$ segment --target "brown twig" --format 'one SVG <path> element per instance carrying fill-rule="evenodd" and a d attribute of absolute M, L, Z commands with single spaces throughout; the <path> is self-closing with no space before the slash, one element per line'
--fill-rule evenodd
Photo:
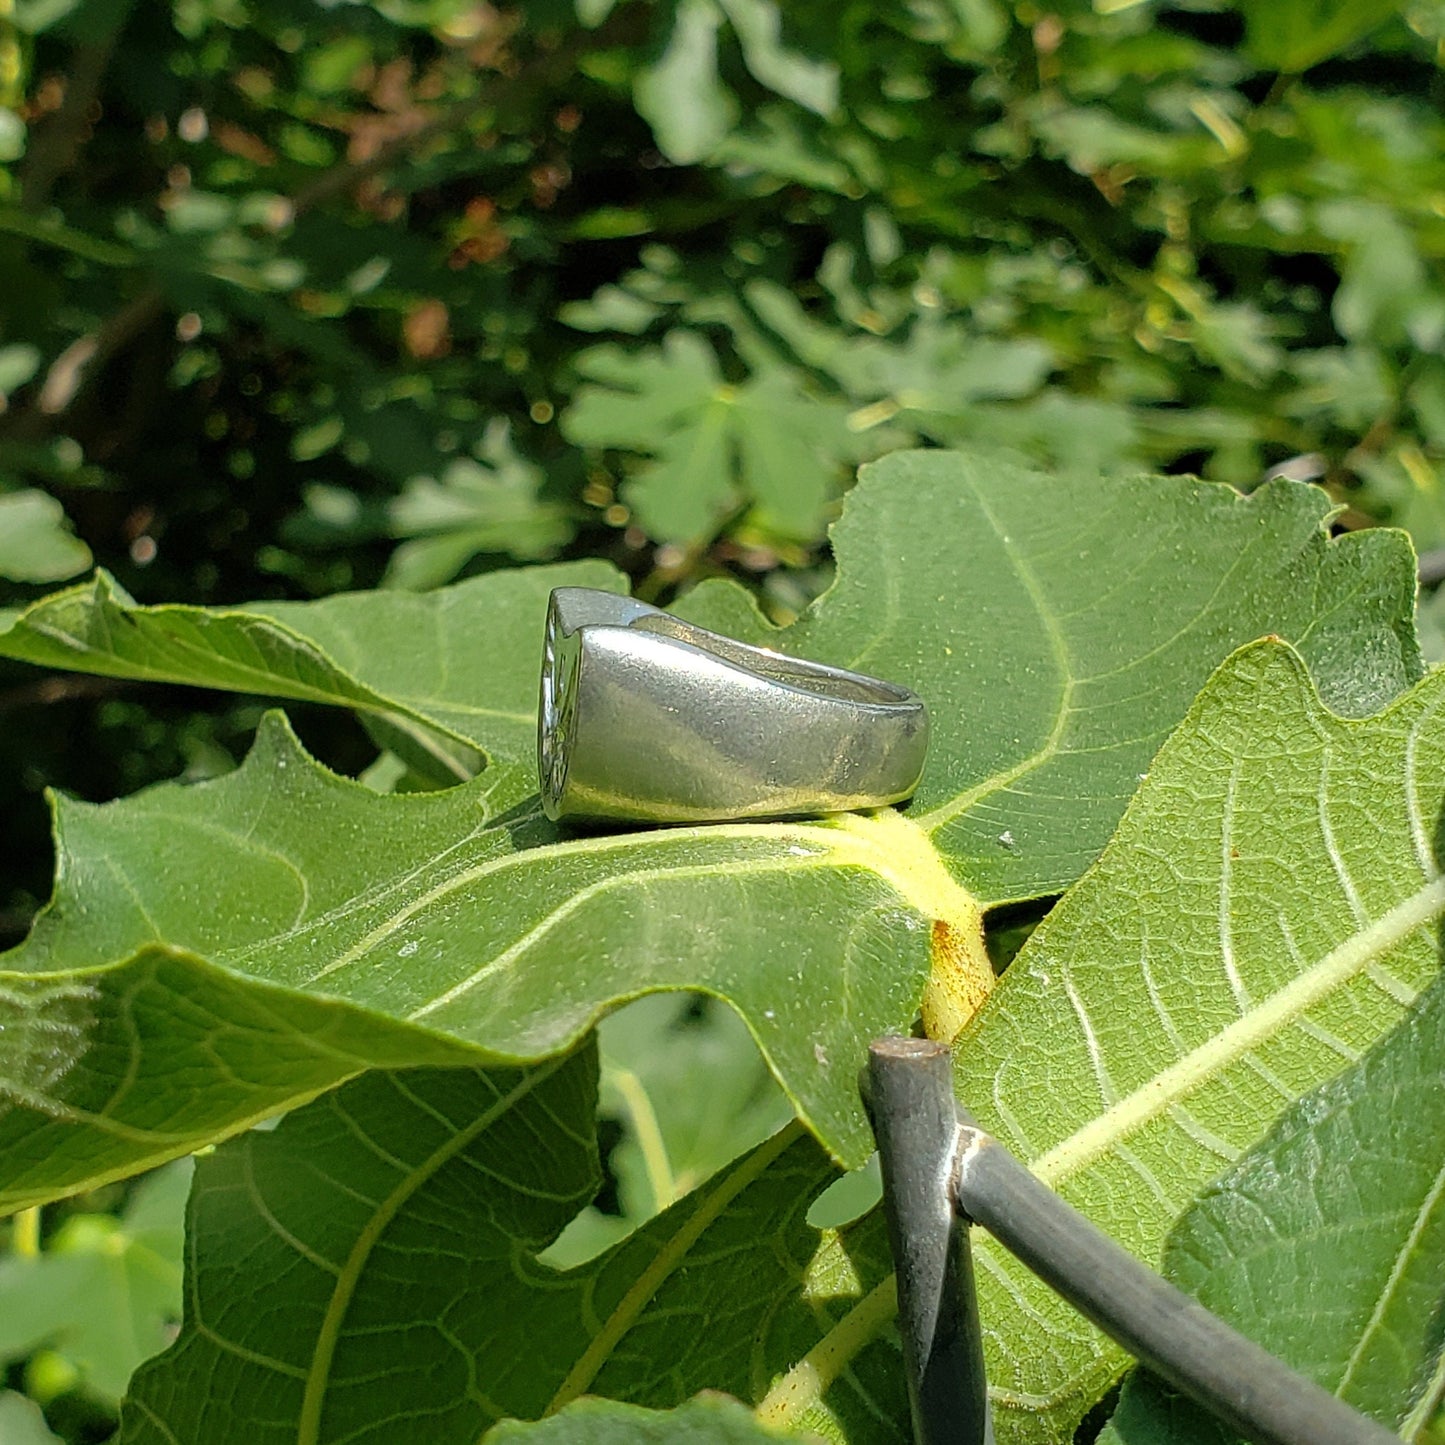
<path fill-rule="evenodd" d="M 61 105 L 31 140 L 19 177 L 21 206 L 33 214 L 46 208 L 57 179 L 73 166 L 93 124 L 91 115 L 123 25 L 126 11 L 121 12 L 118 23 L 100 39 L 76 48 Z"/>
<path fill-rule="evenodd" d="M 280 232 L 297 217 L 384 171 L 433 140 L 461 129 L 486 110 L 513 112 L 524 95 L 554 85 L 572 72 L 586 51 L 617 44 L 629 38 L 635 22 L 634 7 L 623 6 L 599 29 L 577 36 L 540 57 L 534 65 L 483 84 L 476 95 L 449 107 L 411 132 L 391 139 L 365 160 L 339 162 L 276 206 L 273 230 Z M 33 404 L 14 413 L 4 432 L 14 440 L 35 440 L 66 412 L 107 361 L 130 345 L 166 313 L 166 295 L 161 285 L 152 282 L 92 331 L 72 342 L 51 365 Z"/>
<path fill-rule="evenodd" d="M 45 706 L 72 700 L 111 697 L 129 690 L 134 684 L 124 679 L 100 676 L 53 674 L 0 692 L 0 716 L 32 706 Z"/>
<path fill-rule="evenodd" d="M 387 169 L 431 140 L 461 129 L 478 115 L 498 102 L 499 96 L 488 88 L 477 95 L 456 103 L 411 132 L 396 136 L 381 145 L 375 154 L 363 160 L 343 162 L 331 168 L 295 193 L 287 204 L 283 224 L 348 191 Z"/>

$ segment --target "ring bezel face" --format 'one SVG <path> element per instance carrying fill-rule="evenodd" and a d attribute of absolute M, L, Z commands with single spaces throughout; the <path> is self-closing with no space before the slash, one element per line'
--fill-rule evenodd
<path fill-rule="evenodd" d="M 544 646 L 539 715 L 539 778 L 544 809 L 549 817 L 556 818 L 560 809 L 570 766 L 570 752 L 575 728 L 577 680 L 580 662 L 580 638 L 565 635 L 554 607 L 549 610 Z"/>

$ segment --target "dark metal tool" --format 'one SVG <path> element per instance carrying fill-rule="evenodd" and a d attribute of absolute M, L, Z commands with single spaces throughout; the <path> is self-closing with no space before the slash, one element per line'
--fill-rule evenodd
<path fill-rule="evenodd" d="M 927 1040 L 886 1038 L 871 1045 L 868 1070 L 869 1104 L 880 1152 L 885 1204 L 896 1267 L 899 1320 L 917 1445 L 983 1445 L 990 1440 L 979 1316 L 969 1249 L 970 1224 L 981 1225 L 1055 1291 L 1156 1374 L 1257 1445 L 1398 1445 L 1398 1437 L 1289 1367 L 1130 1255 L 1055 1194 L 955 1104 L 947 1047 Z"/>

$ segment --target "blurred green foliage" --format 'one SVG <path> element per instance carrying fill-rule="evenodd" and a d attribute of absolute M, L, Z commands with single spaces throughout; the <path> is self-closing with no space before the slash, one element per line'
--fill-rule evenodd
<path fill-rule="evenodd" d="M 1422 550 L 1445 547 L 1445 0 L 795 0 L 546 0 L 515 6 L 447 0 L 0 0 L 0 608 L 100 562 L 142 601 L 225 602 L 381 585 L 421 588 L 512 561 L 606 554 L 652 598 L 718 571 L 751 578 L 776 616 L 794 614 L 827 578 L 825 528 L 856 464 L 906 444 L 998 446 L 1071 468 L 1189 470 L 1248 489 L 1274 469 L 1323 482 L 1343 507 L 1342 525 L 1405 524 Z M 0 943 L 21 933 L 48 883 L 45 783 L 102 799 L 168 776 L 224 772 L 245 745 L 261 706 L 174 689 L 141 705 L 127 684 L 0 671 Z M 9 1385 L 82 1396 L 102 1420 L 118 1371 L 58 1327 L 27 1355 L 12 1347 Z M 353 722 L 292 713 L 318 756 L 358 772 L 371 752 Z M 610 1108 L 628 1117 L 627 1033 L 692 1027 L 660 1005 L 620 1029 Z M 617 1158 L 621 1193 L 658 1200 L 634 1127 Z M 0 1438 L 47 1438 L 23 1396 L 0 1393 Z M 1423 618 L 1426 645 L 1445 658 L 1445 602 L 1436 597 Z M 129 1257 L 70 1247 L 64 1221 L 44 1238 L 65 1260 Z M 702 1127 L 661 1117 L 665 1136 Z"/>
<path fill-rule="evenodd" d="M 183 1215 L 192 1170 L 191 1161 L 182 1159 L 127 1185 L 113 1185 L 48 1211 L 43 1234 L 39 1210 L 28 1211 L 10 1220 L 8 1250 L 0 1256 L 0 1365 L 15 1390 L 0 1389 L 0 1441 L 5 1445 L 47 1445 L 58 1438 L 77 1441 L 108 1438 L 131 1372 L 174 1338 L 181 1314 Z"/>
<path fill-rule="evenodd" d="M 373 584 L 427 586 L 496 561 L 607 549 L 659 586 L 719 567 L 761 571 L 815 557 L 832 504 L 856 463 L 907 442 L 997 443 L 1071 466 L 1186 468 L 1248 488 L 1275 465 L 1317 474 L 1364 519 L 1403 521 L 1427 547 L 1445 540 L 1439 477 L 1445 440 L 1445 143 L 1440 64 L 1445 5 L 1334 0 L 815 3 L 733 0 L 494 7 L 465 0 L 245 4 L 243 0 L 9 0 L 1 7 L 0 362 L 4 572 L 22 582 L 45 582 L 98 558 L 144 594 L 202 601 Z"/>
<path fill-rule="evenodd" d="M 120 1212 L 72 1211 L 35 1252 L 14 1249 L 0 1261 L 0 1296 L 7 1306 L 0 1322 L 0 1365 L 29 1360 L 27 1382 L 33 1394 L 45 1401 L 75 1386 L 114 1410 L 136 1365 L 169 1342 L 180 1314 L 182 1211 L 192 1172 L 189 1159 L 163 1167 L 138 1183 Z"/>

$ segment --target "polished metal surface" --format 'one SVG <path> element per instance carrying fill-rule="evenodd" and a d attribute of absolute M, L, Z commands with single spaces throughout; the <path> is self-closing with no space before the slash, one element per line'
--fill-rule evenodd
<path fill-rule="evenodd" d="M 918 785 L 928 744 L 928 715 L 922 699 L 902 686 L 745 644 L 686 623 L 642 602 L 591 589 L 559 588 L 552 593 L 546 626 L 539 717 L 539 783 L 548 818 L 660 822 L 700 822 L 812 815 L 886 805 L 907 799 Z"/>

